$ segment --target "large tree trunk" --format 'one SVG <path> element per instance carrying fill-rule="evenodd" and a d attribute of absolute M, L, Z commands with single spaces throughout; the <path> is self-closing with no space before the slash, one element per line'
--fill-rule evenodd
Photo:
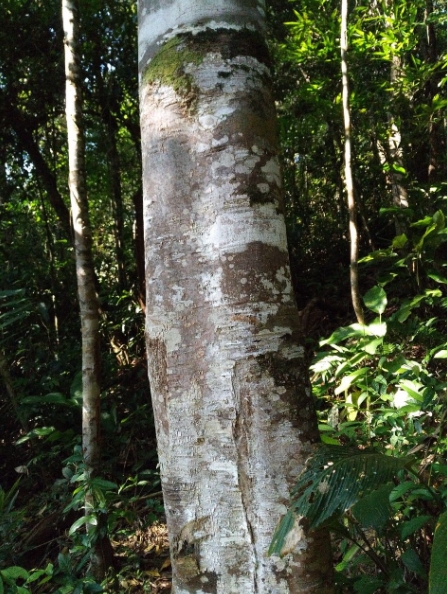
<path fill-rule="evenodd" d="M 144 185 L 147 303 L 147 350 L 164 498 L 169 531 L 174 593 L 258 594 L 321 593 L 330 592 L 331 559 L 326 533 L 309 538 L 297 524 L 293 551 L 281 559 L 266 555 L 276 525 L 287 506 L 290 490 L 317 437 L 315 415 L 307 379 L 304 351 L 299 340 L 298 315 L 291 284 L 282 199 L 281 179 L 267 48 L 263 39 L 264 2 L 249 0 L 141 0 L 139 8 L 140 90 Z"/>

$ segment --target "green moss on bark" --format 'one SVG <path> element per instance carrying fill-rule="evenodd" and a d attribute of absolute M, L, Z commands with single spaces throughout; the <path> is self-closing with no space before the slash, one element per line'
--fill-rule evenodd
<path fill-rule="evenodd" d="M 174 37 L 164 44 L 159 51 L 152 59 L 148 65 L 143 75 L 143 80 L 145 83 L 152 84 L 156 83 L 172 87 L 175 92 L 181 96 L 190 98 L 194 91 L 193 76 L 185 71 L 185 67 L 190 64 L 199 65 L 203 60 L 203 52 L 197 51 L 193 44 L 190 43 L 190 36 L 184 35 Z"/>

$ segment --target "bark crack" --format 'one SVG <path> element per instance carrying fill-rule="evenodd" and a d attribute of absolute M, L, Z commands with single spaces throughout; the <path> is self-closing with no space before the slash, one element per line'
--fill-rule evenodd
<path fill-rule="evenodd" d="M 238 391 L 236 390 L 234 372 L 233 370 L 231 377 L 232 390 L 235 406 L 235 419 L 232 425 L 233 437 L 235 445 L 239 491 L 241 496 L 241 502 L 244 514 L 252 548 L 252 553 L 254 560 L 254 569 L 253 576 L 254 594 L 258 593 L 258 585 L 257 574 L 259 565 L 256 544 L 256 539 L 254 529 L 250 519 L 249 508 L 249 502 L 250 480 L 246 466 L 248 459 L 248 450 L 247 429 L 244 420 L 244 416 L 241 411 L 241 404 Z"/>

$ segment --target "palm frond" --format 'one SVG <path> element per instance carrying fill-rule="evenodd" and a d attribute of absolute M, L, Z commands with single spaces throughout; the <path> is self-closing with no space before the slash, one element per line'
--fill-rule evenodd
<path fill-rule="evenodd" d="M 309 460 L 292 494 L 292 509 L 298 514 L 307 518 L 309 525 L 309 529 L 314 529 L 336 513 L 342 513 L 351 507 L 361 497 L 377 489 L 384 484 L 390 482 L 400 469 L 411 466 L 413 457 L 396 458 L 373 451 L 324 444 L 318 446 L 316 452 Z"/>
<path fill-rule="evenodd" d="M 410 469 L 414 457 L 396 458 L 372 451 L 325 444 L 320 444 L 307 462 L 292 494 L 291 507 L 275 532 L 270 549 L 270 554 L 281 554 L 286 537 L 300 517 L 307 520 L 307 529 L 312 530 L 317 528 L 330 518 L 342 514 L 349 509 L 360 499 L 390 482 L 401 469 Z"/>

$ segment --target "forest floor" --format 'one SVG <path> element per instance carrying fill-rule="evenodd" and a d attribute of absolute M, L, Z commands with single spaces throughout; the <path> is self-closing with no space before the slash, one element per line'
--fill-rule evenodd
<path fill-rule="evenodd" d="M 166 524 L 157 522 L 145 529 L 139 529 L 123 539 L 117 540 L 112 540 L 115 560 L 120 575 L 119 584 L 121 590 L 133 594 L 140 594 L 149 592 L 153 594 L 169 594 L 171 590 L 171 567 L 169 553 L 169 548 Z M 129 564 L 129 557 L 135 560 L 135 572 L 132 576 Z"/>

